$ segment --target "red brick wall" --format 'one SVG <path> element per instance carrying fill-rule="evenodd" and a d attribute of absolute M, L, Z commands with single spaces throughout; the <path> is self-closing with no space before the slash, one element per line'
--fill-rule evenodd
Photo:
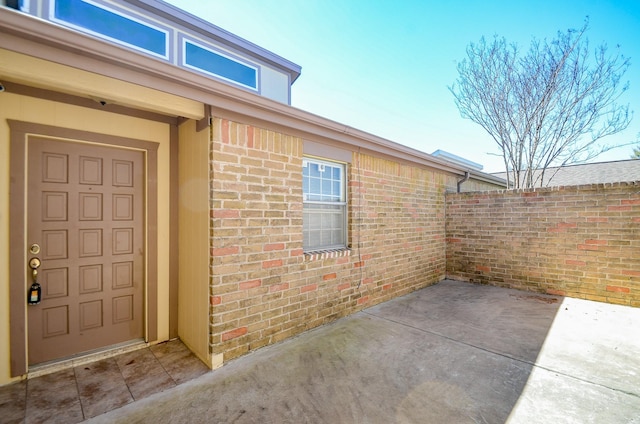
<path fill-rule="evenodd" d="M 640 306 L 640 182 L 526 190 L 452 194 L 447 194 L 446 224 L 447 234 L 447 277 L 456 279 L 626 305 Z"/>
<path fill-rule="evenodd" d="M 348 168 L 349 202 L 349 241 L 352 249 L 331 254 L 305 255 L 302 248 L 302 173 L 303 141 L 298 138 L 221 119 L 213 119 L 210 167 L 211 174 L 210 241 L 210 347 L 213 354 L 223 353 L 225 361 L 249 351 L 286 338 L 375 304 L 440 281 L 445 275 L 444 191 L 446 186 L 455 186 L 456 177 L 355 152 Z"/>

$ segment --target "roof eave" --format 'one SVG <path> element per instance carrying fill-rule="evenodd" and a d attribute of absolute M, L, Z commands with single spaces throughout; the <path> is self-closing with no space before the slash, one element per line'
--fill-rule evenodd
<path fill-rule="evenodd" d="M 368 150 L 462 176 L 467 170 L 474 179 L 500 185 L 505 183 L 500 178 L 445 162 L 423 152 L 267 98 L 208 78 L 125 48 L 16 11 L 0 7 L 0 47 L 90 72 L 118 79 L 207 104 L 216 109 L 287 127 L 297 133 L 306 134 L 310 137 L 340 142 L 358 149 Z"/>

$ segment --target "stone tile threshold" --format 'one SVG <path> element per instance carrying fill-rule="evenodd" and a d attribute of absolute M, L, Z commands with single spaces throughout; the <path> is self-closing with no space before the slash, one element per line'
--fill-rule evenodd
<path fill-rule="evenodd" d="M 103 349 L 93 352 L 86 353 L 60 361 L 53 361 L 49 363 L 45 363 L 30 367 L 27 378 L 31 379 L 78 366 L 95 362 L 148 347 L 151 346 L 145 342 L 141 340 L 112 346 L 106 349 Z"/>
<path fill-rule="evenodd" d="M 173 387 L 204 374 L 210 370 L 179 340 L 171 341 L 149 346 L 142 342 L 117 347 L 107 352 L 94 354 L 58 363 L 40 366 L 30 371 L 26 380 L 0 387 L 0 422 L 5 423 L 60 423 L 71 424 L 80 422 Z"/>

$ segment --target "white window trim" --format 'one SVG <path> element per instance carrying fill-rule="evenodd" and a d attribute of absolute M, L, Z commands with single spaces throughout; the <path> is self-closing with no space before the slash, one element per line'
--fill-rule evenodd
<path fill-rule="evenodd" d="M 165 34 L 165 53 L 164 55 L 148 50 L 144 48 L 110 36 L 92 30 L 72 23 L 56 17 L 55 13 L 56 7 L 56 0 L 50 2 L 49 16 L 49 20 L 84 33 L 121 45 L 146 54 L 167 60 L 170 60 L 170 43 L 172 36 L 171 29 L 162 27 L 141 18 L 132 12 L 120 10 L 111 6 L 111 4 L 92 0 L 80 0 L 85 3 L 130 20 L 152 29 Z"/>
<path fill-rule="evenodd" d="M 304 246 L 304 252 L 307 254 L 328 251 L 344 250 L 348 248 L 348 218 L 347 167 L 348 163 L 312 156 L 305 156 L 303 159 L 303 168 L 308 166 L 308 163 L 315 163 L 321 166 L 327 165 L 332 167 L 341 166 L 341 196 L 340 194 L 341 201 L 310 201 L 306 199 L 303 186 L 303 215 L 305 210 L 305 205 L 326 205 L 339 206 L 343 207 L 342 227 L 343 231 L 343 241 L 339 244 L 320 246 L 311 248 Z M 306 227 L 303 221 L 303 229 Z M 304 184 L 304 176 L 303 181 Z"/>
<path fill-rule="evenodd" d="M 238 86 L 246 88 L 256 92 L 260 92 L 260 67 L 248 61 L 224 51 L 220 48 L 207 43 L 205 43 L 193 37 L 185 35 L 181 35 L 181 52 L 180 65 L 191 70 L 211 76 L 215 78 L 220 79 Z M 197 47 L 230 60 L 254 70 L 255 72 L 255 86 L 248 85 L 238 81 L 234 80 L 187 63 L 186 58 L 186 44 L 189 43 Z"/>

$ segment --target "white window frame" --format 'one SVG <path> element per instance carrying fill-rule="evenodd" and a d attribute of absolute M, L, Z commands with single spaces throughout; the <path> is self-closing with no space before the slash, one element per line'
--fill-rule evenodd
<path fill-rule="evenodd" d="M 321 158 L 307 156 L 303 157 L 303 248 L 305 253 L 334 250 L 347 249 L 348 226 L 347 193 L 347 164 L 343 162 L 333 161 Z M 332 175 L 311 175 L 314 167 L 324 174 L 324 169 L 330 167 Z M 333 173 L 339 170 L 339 179 L 337 182 Z"/>
<path fill-rule="evenodd" d="M 181 35 L 181 65 L 186 68 L 214 77 L 251 90 L 256 92 L 260 91 L 259 87 L 260 79 L 260 68 L 252 63 L 249 62 L 213 46 L 197 40 L 189 36 Z M 187 43 L 208 52 L 251 69 L 255 72 L 253 85 L 249 85 L 242 82 L 194 65 L 187 62 Z"/>
<path fill-rule="evenodd" d="M 85 3 L 141 25 L 164 34 L 164 43 L 165 55 L 148 49 L 141 45 L 137 45 L 93 30 L 89 28 L 69 22 L 56 16 L 56 0 L 52 0 L 49 6 L 49 19 L 53 22 L 81 31 L 126 47 L 166 60 L 170 60 L 172 31 L 170 28 L 161 26 L 153 21 L 144 19 L 138 15 L 126 10 L 114 7 L 111 3 L 98 0 L 79 0 Z"/>

